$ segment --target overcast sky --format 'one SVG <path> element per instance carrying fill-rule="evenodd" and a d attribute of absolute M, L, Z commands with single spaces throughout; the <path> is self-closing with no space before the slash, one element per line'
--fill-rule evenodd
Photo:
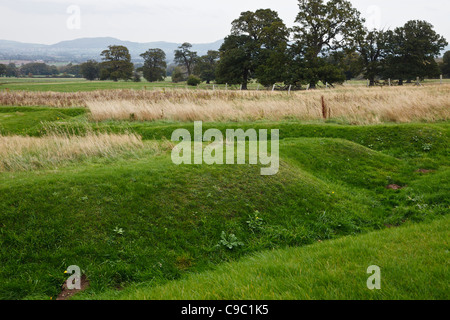
<path fill-rule="evenodd" d="M 292 26 L 298 11 L 297 0 L 150 0 L 0 0 L 0 39 L 25 42 L 51 44 L 61 41 L 84 37 L 99 37 L 108 36 L 136 42 L 148 42 L 157 41 L 203 43 L 213 42 L 223 38 L 229 34 L 231 21 L 238 17 L 242 11 L 270 8 L 277 11 L 288 26 Z M 350 0 L 368 21 L 369 27 L 394 28 L 412 19 L 426 20 L 434 25 L 436 31 L 450 41 L 450 0 Z"/>

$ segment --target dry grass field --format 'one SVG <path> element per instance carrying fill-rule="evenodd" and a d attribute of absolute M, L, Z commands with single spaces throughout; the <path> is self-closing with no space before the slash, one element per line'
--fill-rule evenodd
<path fill-rule="evenodd" d="M 448 120 L 450 115 L 450 84 L 418 87 L 413 86 L 376 88 L 344 87 L 328 90 L 317 90 L 294 92 L 247 91 L 205 90 L 113 90 L 69 93 L 51 92 L 0 91 L 0 105 L 29 106 L 45 105 L 55 107 L 68 107 L 79 106 L 89 108 L 93 121 L 113 120 L 126 120 L 149 121 L 163 120 L 186 121 L 200 120 L 205 121 L 233 121 L 278 120 L 293 119 L 298 120 L 337 119 L 353 124 L 374 124 L 386 122 L 431 122 Z"/>

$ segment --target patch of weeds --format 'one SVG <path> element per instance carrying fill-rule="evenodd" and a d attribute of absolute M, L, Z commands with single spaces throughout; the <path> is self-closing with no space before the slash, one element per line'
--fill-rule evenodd
<path fill-rule="evenodd" d="M 422 147 L 422 149 L 424 152 L 428 152 L 431 151 L 432 147 L 432 144 L 430 143 L 424 143 Z"/>
<path fill-rule="evenodd" d="M 122 228 L 116 227 L 113 231 L 118 235 L 123 236 L 124 234 L 124 230 Z"/>
<path fill-rule="evenodd" d="M 232 250 L 237 247 L 245 245 L 244 244 L 244 243 L 239 241 L 235 235 L 233 234 L 229 234 L 228 237 L 224 231 L 222 231 L 221 238 L 217 246 L 218 247 L 224 246 L 230 250 Z"/>
<path fill-rule="evenodd" d="M 263 229 L 264 221 L 260 216 L 260 215 L 259 211 L 256 211 L 252 214 L 254 215 L 249 215 L 249 219 L 246 223 L 253 233 L 261 231 Z"/>

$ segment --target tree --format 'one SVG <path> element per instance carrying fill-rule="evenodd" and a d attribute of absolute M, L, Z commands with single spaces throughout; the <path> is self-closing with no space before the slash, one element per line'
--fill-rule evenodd
<path fill-rule="evenodd" d="M 323 78 L 325 70 L 332 71 L 333 75 L 338 70 L 329 66 L 324 68 L 324 63 L 323 56 L 327 53 L 339 50 L 348 50 L 354 46 L 355 35 L 359 34 L 363 26 L 364 20 L 360 18 L 360 13 L 355 9 L 349 1 L 343 0 L 331 0 L 326 3 L 322 0 L 299 0 L 299 12 L 295 22 L 300 25 L 293 27 L 295 44 L 291 48 L 291 53 L 295 62 L 299 64 L 294 70 L 298 73 L 290 76 L 291 80 L 295 82 L 295 78 L 308 81 L 311 88 L 315 88 L 317 82 Z"/>
<path fill-rule="evenodd" d="M 19 75 L 19 70 L 14 63 L 9 63 L 6 68 L 6 77 L 18 77 Z"/>
<path fill-rule="evenodd" d="M 64 73 L 72 75 L 75 77 L 78 77 L 82 76 L 81 69 L 81 65 L 72 65 L 70 62 L 70 64 L 64 67 L 60 68 L 60 73 Z"/>
<path fill-rule="evenodd" d="M 338 51 L 331 54 L 328 58 L 328 62 L 339 67 L 343 71 L 346 80 L 350 80 L 359 77 L 363 73 L 364 69 L 362 63 L 360 54 L 354 50 L 349 51 Z"/>
<path fill-rule="evenodd" d="M 80 65 L 80 71 L 84 78 L 91 81 L 99 78 L 100 76 L 100 68 L 99 63 L 93 60 L 90 60 Z"/>
<path fill-rule="evenodd" d="M 141 77 L 140 73 L 136 71 L 136 72 L 133 73 L 133 82 L 141 82 Z"/>
<path fill-rule="evenodd" d="M 387 54 L 387 48 L 386 44 L 388 39 L 388 34 L 382 30 L 378 31 L 378 30 L 369 31 L 365 29 L 359 34 L 356 40 L 356 51 L 360 54 L 361 64 L 362 65 L 365 78 L 369 80 L 370 86 L 375 85 L 375 78 L 382 75 L 383 71 L 383 61 Z"/>
<path fill-rule="evenodd" d="M 133 77 L 133 73 L 134 67 L 131 61 L 131 56 L 128 49 L 124 46 L 109 46 L 108 50 L 104 50 L 101 54 L 102 58 L 104 61 L 101 65 L 101 76 L 100 78 L 104 80 L 109 79 L 116 81 L 120 79 L 129 80 Z"/>
<path fill-rule="evenodd" d="M 198 57 L 197 52 L 191 51 L 192 45 L 189 43 L 183 43 L 182 45 L 177 48 L 179 49 L 174 51 L 175 55 L 175 59 L 174 60 L 178 65 L 179 66 L 183 66 L 186 68 L 188 76 L 192 74 L 194 67 L 196 61 Z"/>
<path fill-rule="evenodd" d="M 409 82 L 417 77 L 421 78 L 438 76 L 440 71 L 435 59 L 448 44 L 445 38 L 436 33 L 433 29 L 433 25 L 425 21 L 415 20 L 410 20 L 402 27 L 397 28 L 393 31 L 389 31 L 387 36 L 388 54 L 386 60 L 385 77 L 387 77 L 399 79 L 400 86 L 405 79 Z"/>
<path fill-rule="evenodd" d="M 7 67 L 6 65 L 2 64 L 0 64 L 0 77 L 1 77 L 6 75 Z"/>
<path fill-rule="evenodd" d="M 217 75 L 221 82 L 236 83 L 240 83 L 243 90 L 247 89 L 247 84 L 252 78 L 256 78 L 265 85 L 269 85 L 282 80 L 284 75 L 285 65 L 285 52 L 289 35 L 289 30 L 278 16 L 278 13 L 270 9 L 260 9 L 254 12 L 250 11 L 242 12 L 239 18 L 232 22 L 231 35 L 226 38 L 224 43 L 220 49 L 221 56 L 219 65 L 217 71 Z M 277 65 L 277 61 L 282 61 L 282 63 Z"/>
<path fill-rule="evenodd" d="M 23 74 L 44 75 L 48 76 L 58 74 L 58 69 L 54 66 L 50 66 L 44 63 L 29 63 L 24 65 L 20 68 L 20 72 Z"/>
<path fill-rule="evenodd" d="M 198 58 L 197 62 L 194 68 L 194 74 L 198 75 L 203 82 L 204 80 L 208 84 L 216 78 L 216 71 L 220 55 L 219 51 L 209 50 L 207 54 Z"/>
<path fill-rule="evenodd" d="M 219 50 L 220 54 L 220 62 L 217 67 L 216 74 L 216 80 L 218 83 L 241 84 L 243 89 L 247 89 L 247 85 L 252 76 L 252 72 L 254 71 L 254 61 L 252 61 L 252 47 L 253 43 L 251 38 L 246 35 L 242 35 L 238 36 L 234 35 L 230 35 L 224 39 L 224 42 Z"/>
<path fill-rule="evenodd" d="M 166 59 L 166 55 L 164 51 L 160 49 L 149 49 L 148 51 L 140 55 L 140 56 L 144 58 L 144 66 L 142 67 L 143 75 L 146 80 L 150 82 L 163 81 L 166 75 L 166 70 L 167 66 Z"/>
<path fill-rule="evenodd" d="M 441 65 L 441 73 L 446 77 L 450 77 L 450 51 L 446 51 L 443 57 L 443 61 Z"/>
<path fill-rule="evenodd" d="M 172 73 L 172 82 L 177 83 L 186 80 L 185 76 L 185 72 L 179 67 L 175 67 Z"/>

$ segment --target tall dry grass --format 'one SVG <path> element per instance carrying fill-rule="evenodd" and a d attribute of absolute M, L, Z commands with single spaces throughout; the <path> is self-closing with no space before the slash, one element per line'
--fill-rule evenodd
<path fill-rule="evenodd" d="M 48 92 L 4 91 L 0 92 L 0 105 L 30 106 L 41 105 L 56 107 L 71 107 L 75 106 L 88 107 L 91 112 L 92 119 L 96 121 L 109 120 L 140 120 L 144 121 L 165 120 L 190 121 L 196 120 L 209 121 L 241 121 L 293 119 L 304 120 L 322 119 L 324 114 L 329 117 L 356 124 L 368 124 L 386 122 L 400 122 L 448 120 L 450 107 L 450 85 L 446 85 L 365 88 L 359 87 L 340 87 L 330 90 L 318 90 L 291 92 L 290 96 L 287 92 L 213 90 L 184 90 L 180 89 L 147 91 L 143 90 L 112 90 L 66 93 Z M 324 97 L 325 111 L 322 104 L 322 95 Z"/>
<path fill-rule="evenodd" d="M 53 168 L 68 162 L 75 161 L 97 156 L 101 157 L 114 158 L 120 155 L 144 147 L 140 137 L 134 134 L 120 134 L 98 133 L 89 132 L 82 136 L 77 136 L 69 133 L 55 132 L 42 137 L 8 136 L 0 136 L 0 171 L 20 171 L 37 169 L 42 168 Z"/>
<path fill-rule="evenodd" d="M 164 120 L 187 121 L 241 121 L 272 120 L 277 121 L 287 119 L 310 120 L 323 119 L 325 113 L 330 118 L 339 119 L 354 124 L 373 124 L 385 122 L 406 122 L 421 121 L 432 122 L 442 120 L 448 120 L 450 115 L 450 85 L 436 87 L 374 88 L 356 88 L 325 91 L 321 90 L 304 92 L 297 92 L 290 95 L 286 93 L 253 93 L 227 95 L 225 91 L 220 95 L 209 94 L 206 100 L 204 92 L 193 92 L 178 99 L 170 99 L 144 100 L 140 99 L 96 100 L 87 101 L 86 103 L 91 112 L 92 119 L 96 121 L 111 120 L 132 120 L 147 121 Z M 327 110 L 323 109 L 322 96 Z"/>
<path fill-rule="evenodd" d="M 115 101 L 119 100 L 134 101 L 149 101 L 153 102 L 166 101 L 176 102 L 191 101 L 223 100 L 228 101 L 238 99 L 262 99 L 269 96 L 273 96 L 274 93 L 263 91 L 247 91 L 203 90 L 170 89 L 166 90 L 143 90 L 119 89 L 117 90 L 104 90 L 80 92 L 44 92 L 22 91 L 0 91 L 0 105 L 9 106 L 33 106 L 68 107 L 87 107 L 86 101 Z"/>

